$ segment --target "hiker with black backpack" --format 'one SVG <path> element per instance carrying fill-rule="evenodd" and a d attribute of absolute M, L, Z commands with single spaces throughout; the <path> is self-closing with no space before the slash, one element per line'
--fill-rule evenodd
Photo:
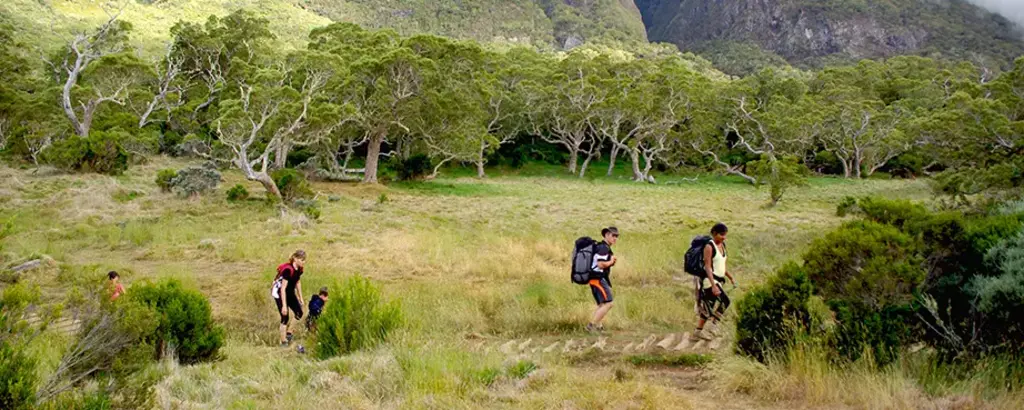
<path fill-rule="evenodd" d="M 613 296 L 610 281 L 611 268 L 616 264 L 617 260 L 611 248 L 617 241 L 619 233 L 616 227 L 609 227 L 602 230 L 603 242 L 597 242 L 587 236 L 577 239 L 573 254 L 571 279 L 575 283 L 581 285 L 585 284 L 589 285 L 597 305 L 591 322 L 587 324 L 586 330 L 593 332 L 603 331 L 602 321 L 613 306 Z"/>
<path fill-rule="evenodd" d="M 698 236 L 691 242 L 691 246 L 685 256 L 685 270 L 694 277 L 696 308 L 699 317 L 697 326 L 691 337 L 692 342 L 701 339 L 709 340 L 718 335 L 718 325 L 731 302 L 722 286 L 727 278 L 736 288 L 736 281 L 728 270 L 726 263 L 728 256 L 725 243 L 728 229 L 724 223 L 716 223 L 711 230 L 711 236 Z M 710 318 L 712 324 L 704 328 Z"/>

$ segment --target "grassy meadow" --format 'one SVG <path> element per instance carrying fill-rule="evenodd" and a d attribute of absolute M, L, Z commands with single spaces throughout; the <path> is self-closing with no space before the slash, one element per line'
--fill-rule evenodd
<path fill-rule="evenodd" d="M 621 260 L 611 276 L 617 302 L 607 321 L 611 339 L 690 331 L 695 321 L 687 278 L 681 271 L 682 255 L 691 238 L 720 220 L 729 224 L 730 266 L 742 287 L 730 295 L 737 301 L 745 288 L 763 281 L 773 268 L 801 254 L 810 242 L 844 221 L 835 215 L 836 204 L 846 196 L 876 195 L 927 201 L 931 194 L 925 181 L 812 179 L 810 187 L 790 192 L 778 207 L 766 210 L 767 194 L 737 180 L 702 175 L 695 183 L 665 176 L 659 185 L 637 185 L 620 176 L 578 179 L 561 175 L 561 169 L 536 165 L 478 180 L 456 171 L 433 181 L 379 186 L 315 183 L 324 212 L 317 223 L 293 213 L 285 214 L 257 199 L 229 204 L 223 191 L 239 182 L 261 199 L 262 188 L 227 170 L 218 192 L 192 201 L 161 192 L 152 181 L 158 169 L 187 166 L 186 162 L 158 157 L 119 176 L 69 175 L 0 165 L 0 220 L 13 220 L 13 229 L 2 245 L 6 266 L 47 254 L 55 262 L 24 279 L 42 288 L 43 304 L 56 304 L 67 298 L 66 284 L 76 280 L 98 280 L 107 270 L 119 270 L 129 293 L 134 283 L 171 276 L 204 293 L 211 301 L 215 318 L 228 327 L 229 339 L 220 362 L 191 366 L 162 363 L 167 374 L 155 392 L 160 408 L 535 408 L 698 408 L 713 400 L 719 408 L 923 408 L 1012 406 L 1024 403 L 1019 396 L 983 398 L 968 385 L 927 389 L 898 367 L 883 372 L 831 367 L 827 360 L 807 351 L 788 366 L 760 365 L 734 355 L 728 347 L 719 350 L 708 365 L 697 359 L 667 358 L 664 366 L 648 358 L 622 358 L 595 352 L 525 359 L 473 348 L 480 344 L 515 339 L 596 339 L 581 330 L 594 307 L 588 288 L 569 283 L 566 267 L 573 240 L 581 235 L 598 236 L 602 227 L 615 224 L 623 234 L 614 250 Z M 277 346 L 277 317 L 268 292 L 275 268 L 299 247 L 310 255 L 302 283 L 306 300 L 320 287 L 358 273 L 381 283 L 386 297 L 401 301 L 406 324 L 381 348 L 323 361 Z M 52 370 L 63 338 L 55 332 L 39 343 L 44 373 Z M 307 335 L 297 329 L 300 344 Z"/>

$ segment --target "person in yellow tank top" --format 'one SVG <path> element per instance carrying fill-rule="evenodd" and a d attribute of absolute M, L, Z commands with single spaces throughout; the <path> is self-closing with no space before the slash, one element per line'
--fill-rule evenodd
<path fill-rule="evenodd" d="M 718 222 L 711 230 L 712 239 L 704 248 L 704 259 L 706 276 L 698 279 L 696 285 L 697 310 L 699 317 L 697 326 L 691 337 L 695 340 L 703 338 L 709 340 L 718 335 L 718 325 L 731 302 L 722 286 L 727 278 L 735 288 L 736 282 L 727 268 L 727 262 L 728 254 L 725 243 L 728 231 L 727 225 Z M 712 323 L 705 328 L 708 320 Z"/>

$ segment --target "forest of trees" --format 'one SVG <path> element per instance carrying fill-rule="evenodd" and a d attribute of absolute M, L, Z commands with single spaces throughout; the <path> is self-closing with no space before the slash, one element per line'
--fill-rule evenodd
<path fill-rule="evenodd" d="M 369 31 L 352 24 L 338 23 L 311 31 L 307 49 L 285 53 L 267 46 L 273 35 L 264 19 L 240 10 L 225 17 L 210 17 L 206 24 L 180 23 L 173 27 L 165 56 L 158 61 L 141 60 L 131 47 L 131 24 L 114 17 L 99 28 L 72 36 L 57 50 L 31 50 L 10 40 L 16 27 L 0 24 L 0 148 L 11 160 L 78 171 L 119 172 L 141 157 L 158 153 L 198 156 L 232 164 L 250 180 L 260 182 L 272 196 L 281 196 L 268 172 L 289 166 L 289 155 L 301 150 L 307 167 L 322 175 L 346 180 L 357 163 L 366 183 L 377 183 L 382 159 L 398 162 L 426 154 L 435 175 L 445 164 L 471 164 L 483 178 L 489 161 L 514 147 L 538 144 L 561 149 L 568 172 L 584 177 L 595 159 L 602 158 L 629 163 L 635 181 L 652 182 L 651 171 L 696 167 L 737 175 L 753 183 L 771 183 L 775 202 L 792 180 L 810 172 L 862 179 L 882 170 L 901 177 L 939 173 L 943 192 L 961 197 L 992 189 L 1015 187 L 1021 183 L 1024 118 L 1024 60 L 1000 74 L 974 65 L 907 56 L 815 71 L 767 69 L 743 78 L 728 78 L 712 71 L 701 58 L 657 48 L 634 53 L 587 47 L 560 54 L 539 52 L 527 47 L 495 50 L 481 44 L 425 35 L 403 37 L 389 30 Z"/>

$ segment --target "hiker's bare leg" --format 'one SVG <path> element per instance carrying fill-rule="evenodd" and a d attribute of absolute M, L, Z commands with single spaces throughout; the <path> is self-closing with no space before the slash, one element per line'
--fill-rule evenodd
<path fill-rule="evenodd" d="M 600 325 L 604 318 L 612 307 L 614 302 L 609 302 L 598 306 L 594 313 L 593 319 L 591 323 L 595 325 Z"/>
<path fill-rule="evenodd" d="M 280 324 L 280 339 L 281 343 L 286 343 L 287 341 L 287 337 L 288 325 L 284 324 Z"/>

